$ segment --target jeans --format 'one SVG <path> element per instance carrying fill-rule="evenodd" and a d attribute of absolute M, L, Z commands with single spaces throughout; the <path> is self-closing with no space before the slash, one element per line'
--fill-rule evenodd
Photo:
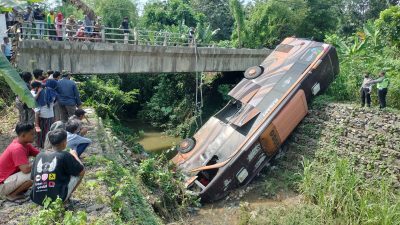
<path fill-rule="evenodd" d="M 43 39 L 44 33 L 45 25 L 43 20 L 35 20 L 35 26 L 36 30 L 37 38 L 42 39 Z"/>
<path fill-rule="evenodd" d="M 76 149 L 76 151 L 78 154 L 79 157 L 86 149 L 90 144 L 88 143 L 82 143 L 84 144 L 79 144 Z"/>

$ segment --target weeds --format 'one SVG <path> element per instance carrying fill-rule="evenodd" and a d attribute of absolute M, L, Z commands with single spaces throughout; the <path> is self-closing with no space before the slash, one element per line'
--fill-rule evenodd
<path fill-rule="evenodd" d="M 38 212 L 38 214 L 32 217 L 29 222 L 30 225 L 51 225 L 55 224 L 76 225 L 82 225 L 86 224 L 87 220 L 87 216 L 85 212 L 81 211 L 77 212 L 66 211 L 64 207 L 62 199 L 58 198 L 54 201 L 47 197 L 44 201 L 44 209 Z"/>
<path fill-rule="evenodd" d="M 97 179 L 104 182 L 108 185 L 108 190 L 112 193 L 111 209 L 119 215 L 121 221 L 115 221 L 116 224 L 130 223 L 139 224 L 161 224 L 161 222 L 154 214 L 154 212 L 143 195 L 140 190 L 140 186 L 134 175 L 131 171 L 130 168 L 108 159 L 102 158 L 101 161 L 106 161 L 105 170 L 97 173 Z"/>
<path fill-rule="evenodd" d="M 150 158 L 142 162 L 139 167 L 138 176 L 145 186 L 149 188 L 151 192 L 156 193 L 158 198 L 159 198 L 154 205 L 155 208 L 161 216 L 168 220 L 181 218 L 189 206 L 198 206 L 199 202 L 197 196 L 191 195 L 186 189 L 183 184 L 183 175 L 176 171 L 174 164 L 169 161 L 163 154 L 154 158 Z"/>
<path fill-rule="evenodd" d="M 316 161 L 312 162 L 304 161 L 304 169 L 303 180 L 300 186 L 302 192 L 308 201 L 320 207 L 322 211 L 322 218 L 326 223 L 339 224 L 391 224 L 398 223 L 400 216 L 400 198 L 398 194 L 391 186 L 389 180 L 384 179 L 374 182 L 366 182 L 362 176 L 357 173 L 348 160 L 339 158 L 335 156 L 331 158 L 331 162 L 327 164 Z"/>

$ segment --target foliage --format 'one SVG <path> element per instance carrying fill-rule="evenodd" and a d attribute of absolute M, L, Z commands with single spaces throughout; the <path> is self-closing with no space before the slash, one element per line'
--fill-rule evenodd
<path fill-rule="evenodd" d="M 307 5 L 308 9 L 304 16 L 301 24 L 297 33 L 297 35 L 303 37 L 312 38 L 318 41 L 323 41 L 326 33 L 334 32 L 337 29 L 338 19 L 340 15 L 338 11 L 340 1 L 334 0 L 306 0 Z"/>
<path fill-rule="evenodd" d="M 170 26 L 178 26 L 182 23 L 190 27 L 195 27 L 198 22 L 201 22 L 204 15 L 195 12 L 191 6 L 186 1 L 182 0 L 176 0 L 162 1 L 157 0 L 145 4 L 143 15 L 141 18 L 141 26 L 151 30 L 162 30 Z"/>
<path fill-rule="evenodd" d="M 232 85 L 227 84 L 223 84 L 219 86 L 218 87 L 218 91 L 222 96 L 223 100 L 227 101 L 231 99 L 231 98 L 228 94 L 232 87 L 230 86 Z"/>
<path fill-rule="evenodd" d="M 154 214 L 154 212 L 144 197 L 138 182 L 130 166 L 125 166 L 114 159 L 103 159 L 102 162 L 106 161 L 105 166 L 105 170 L 97 173 L 98 179 L 106 183 L 110 192 L 112 193 L 112 204 L 111 206 L 113 211 L 118 213 L 124 223 L 143 224 L 161 224 L 161 221 Z"/>
<path fill-rule="evenodd" d="M 117 118 L 117 113 L 120 113 L 124 105 L 131 104 L 136 101 L 136 95 L 138 94 L 138 90 L 135 89 L 127 92 L 120 90 L 120 85 L 117 80 L 109 79 L 102 79 L 94 76 L 93 75 L 80 84 L 80 88 L 82 99 L 85 103 L 94 107 L 98 116 L 105 118 L 108 116 L 113 118 Z"/>
<path fill-rule="evenodd" d="M 345 38 L 334 35 L 327 36 L 326 42 L 331 43 L 337 47 L 339 53 L 341 73 L 340 73 L 328 90 L 328 93 L 336 98 L 336 100 L 349 100 L 353 101 L 359 98 L 359 92 L 363 77 L 363 72 L 370 72 L 371 74 L 378 74 L 380 71 L 385 70 L 388 78 L 390 79 L 390 85 L 387 99 L 389 107 L 400 108 L 399 98 L 400 100 L 400 73 L 398 72 L 400 68 L 400 56 L 395 48 L 391 47 L 391 43 L 383 39 L 381 31 L 371 22 L 364 25 L 363 32 L 359 32 L 349 37 Z M 376 99 L 376 92 L 373 92 L 373 99 Z M 378 78 L 376 75 L 372 77 Z"/>
<path fill-rule="evenodd" d="M 66 211 L 64 207 L 62 199 L 58 198 L 54 201 L 51 200 L 51 198 L 46 198 L 44 201 L 44 209 L 41 210 L 35 215 L 30 218 L 29 224 L 34 225 L 51 225 L 55 224 L 74 225 L 82 225 L 86 224 L 87 220 L 87 216 L 85 212 L 81 211 L 76 212 Z"/>
<path fill-rule="evenodd" d="M 381 11 L 387 8 L 391 5 L 396 5 L 400 1 L 396 0 L 383 1 L 381 0 L 341 0 L 338 5 L 338 9 L 340 13 L 339 22 L 339 30 L 341 34 L 346 35 L 350 35 L 355 32 L 365 24 L 369 20 L 374 20 L 378 18 Z"/>
<path fill-rule="evenodd" d="M 77 9 L 74 5 L 66 3 L 65 2 L 62 6 L 58 7 L 58 11 L 62 12 L 62 13 L 64 16 L 66 18 L 72 15 L 78 20 L 83 20 L 84 18 L 84 14 L 82 10 Z"/>
<path fill-rule="evenodd" d="M 220 31 L 214 35 L 214 41 L 225 40 L 229 40 L 232 33 L 232 29 L 234 21 L 229 8 L 229 2 L 225 0 L 191 0 L 191 5 L 195 11 L 198 11 L 203 14 L 208 16 L 205 17 L 205 22 L 210 24 L 210 30 L 215 30 L 219 29 Z"/>
<path fill-rule="evenodd" d="M 177 172 L 174 164 L 165 157 L 165 155 L 160 155 L 154 158 L 149 158 L 141 163 L 138 171 L 138 175 L 143 183 L 152 191 L 158 193 L 159 199 L 156 207 L 163 217 L 170 219 L 177 219 L 181 218 L 183 213 L 187 211 L 187 207 L 198 204 L 197 197 L 189 193 L 183 185 L 183 177 L 181 173 Z"/>
<path fill-rule="evenodd" d="M 245 21 L 246 37 L 243 42 L 245 47 L 254 48 L 267 47 L 271 48 L 288 36 L 296 35 L 298 27 L 300 27 L 307 12 L 307 8 L 303 0 L 295 0 L 285 3 L 276 0 L 272 0 L 265 3 L 261 1 L 256 3 L 252 9 L 248 19 Z"/>
<path fill-rule="evenodd" d="M 33 108 L 36 106 L 36 102 L 32 95 L 28 89 L 24 81 L 23 81 L 18 73 L 12 66 L 8 61 L 6 57 L 2 54 L 0 54 L 0 74 L 5 80 L 13 92 L 18 96 L 19 96 L 20 100 L 27 104 L 28 107 Z"/>
<path fill-rule="evenodd" d="M 96 3 L 96 12 L 102 15 L 102 21 L 105 26 L 117 28 L 119 27 L 124 17 L 128 17 L 132 27 L 134 27 L 137 23 L 138 18 L 138 14 L 136 6 L 131 0 L 98 0 Z"/>
<path fill-rule="evenodd" d="M 175 133 L 181 136 L 186 136 L 190 129 L 190 124 L 188 124 L 194 116 L 195 104 L 194 93 L 195 95 L 195 78 L 193 74 L 162 74 L 158 75 L 159 83 L 154 88 L 154 95 L 151 97 L 150 101 L 145 104 L 143 110 L 139 111 L 139 116 L 144 119 L 151 122 L 154 126 L 166 129 L 174 129 L 181 124 L 187 124 L 187 126 L 179 127 L 181 129 L 175 130 Z"/>
<path fill-rule="evenodd" d="M 400 6 L 393 6 L 386 10 L 381 12 L 379 18 L 376 22 L 377 27 L 380 31 L 382 33 L 382 37 L 389 43 L 393 46 L 397 47 L 398 49 L 400 46 Z"/>
<path fill-rule="evenodd" d="M 244 18 L 245 16 L 243 7 L 240 1 L 238 0 L 230 0 L 229 3 L 230 11 L 233 16 L 235 22 L 234 23 L 235 31 L 232 35 L 232 39 L 236 39 L 237 43 L 234 45 L 240 48 L 241 48 L 243 43 L 244 35 L 245 23 Z"/>
<path fill-rule="evenodd" d="M 206 44 L 210 44 L 214 37 L 215 36 L 219 33 L 220 29 L 218 28 L 214 30 L 211 29 L 211 25 L 210 24 L 202 23 L 198 23 L 196 29 L 196 43 L 199 45 L 203 44 L 202 43 Z"/>
<path fill-rule="evenodd" d="M 321 208 L 322 212 L 322 221 L 335 224 L 390 224 L 400 219 L 400 197 L 392 188 L 389 180 L 375 181 L 372 183 L 365 182 L 346 159 L 332 158 L 330 163 L 323 161 L 305 162 L 303 180 L 301 184 L 301 189 L 307 200 Z"/>

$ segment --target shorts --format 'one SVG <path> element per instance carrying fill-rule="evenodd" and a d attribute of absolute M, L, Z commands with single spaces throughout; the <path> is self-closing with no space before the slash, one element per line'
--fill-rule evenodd
<path fill-rule="evenodd" d="M 26 174 L 22 172 L 19 172 L 12 175 L 5 180 L 3 184 L 0 184 L 0 196 L 4 196 L 8 195 L 13 192 L 24 183 L 31 180 L 30 177 L 30 173 Z"/>

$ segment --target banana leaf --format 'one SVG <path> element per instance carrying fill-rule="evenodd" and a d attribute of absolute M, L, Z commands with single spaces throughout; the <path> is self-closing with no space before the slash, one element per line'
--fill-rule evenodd
<path fill-rule="evenodd" d="M 20 97 L 18 98 L 23 102 L 30 108 L 35 108 L 36 106 L 36 102 L 32 95 L 27 87 L 26 83 L 22 80 L 19 74 L 15 69 L 9 62 L 6 57 L 2 54 L 0 52 L 0 75 L 4 77 L 7 83 L 15 94 Z"/>

